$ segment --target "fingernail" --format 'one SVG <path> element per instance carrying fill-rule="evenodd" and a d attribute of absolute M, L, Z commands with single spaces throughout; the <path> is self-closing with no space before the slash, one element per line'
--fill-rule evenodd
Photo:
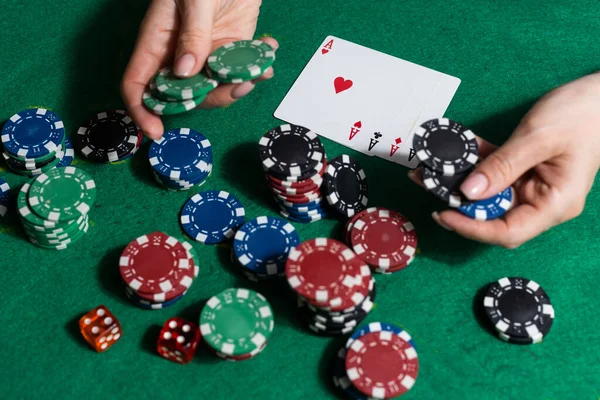
<path fill-rule="evenodd" d="M 180 57 L 176 62 L 174 71 L 177 76 L 185 77 L 190 76 L 192 71 L 196 64 L 196 59 L 194 55 L 187 53 Z"/>
<path fill-rule="evenodd" d="M 254 89 L 255 85 L 254 83 L 250 82 L 245 82 L 239 85 L 233 90 L 232 95 L 233 98 L 238 99 L 243 97 L 247 95 Z"/>
<path fill-rule="evenodd" d="M 433 212 L 432 215 L 433 220 L 437 223 L 443 228 L 449 231 L 453 231 L 453 229 L 444 223 L 441 219 L 438 212 Z"/>
<path fill-rule="evenodd" d="M 474 173 L 467 178 L 462 184 L 460 188 L 467 198 L 472 199 L 479 194 L 483 192 L 487 189 L 489 184 L 488 180 L 486 176 L 480 173 Z"/>

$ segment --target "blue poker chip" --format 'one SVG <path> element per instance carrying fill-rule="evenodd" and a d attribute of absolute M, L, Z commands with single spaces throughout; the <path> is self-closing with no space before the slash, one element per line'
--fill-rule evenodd
<path fill-rule="evenodd" d="M 300 243 L 300 239 L 298 234 L 292 224 L 280 218 L 265 216 L 261 216 L 249 221 L 239 229 L 234 238 L 233 248 L 237 261 L 246 269 L 257 274 L 268 275 L 270 276 L 280 274 L 285 271 L 285 266 L 289 252 L 294 247 Z"/>
<path fill-rule="evenodd" d="M 205 191 L 192 196 L 184 205 L 180 217 L 180 222 L 183 229 L 188 236 L 201 243 L 210 244 L 217 244 L 233 237 L 237 229 L 244 223 L 245 217 L 245 211 L 243 206 L 237 198 L 225 191 Z"/>
<path fill-rule="evenodd" d="M 302 215 L 290 213 L 291 212 L 281 210 L 280 213 L 281 216 L 291 221 L 301 223 L 310 223 L 319 221 L 327 217 L 325 214 L 307 215 Z"/>
<path fill-rule="evenodd" d="M 63 121 L 54 113 L 48 110 L 39 108 L 32 108 L 21 111 L 10 118 L 6 123 L 2 131 L 1 139 L 6 151 L 11 154 L 26 159 L 35 159 L 55 152 L 64 140 L 65 134 Z"/>
<path fill-rule="evenodd" d="M 126 287 L 125 290 L 126 295 L 131 302 L 137 306 L 143 309 L 149 310 L 153 310 L 165 308 L 170 306 L 176 303 L 183 298 L 187 291 L 180 295 L 168 301 L 155 303 L 144 299 L 136 295 L 130 288 Z"/>
<path fill-rule="evenodd" d="M 179 128 L 167 131 L 160 139 L 153 141 L 150 147 L 149 154 L 149 160 L 152 167 L 156 173 L 170 179 L 177 180 L 188 180 L 201 174 L 209 172 L 209 167 L 212 163 L 213 158 L 211 145 L 208 139 L 202 134 L 194 130 L 187 128 Z"/>
<path fill-rule="evenodd" d="M 462 214 L 474 219 L 483 221 L 496 219 L 504 215 L 512 206 L 514 196 L 513 189 L 510 187 L 490 198 L 462 204 L 458 209 Z"/>
<path fill-rule="evenodd" d="M 57 167 L 63 167 L 70 166 L 72 163 L 74 159 L 74 150 L 71 142 L 69 138 L 67 136 L 65 139 L 63 152 L 63 156 L 59 163 L 58 162 Z"/>
<path fill-rule="evenodd" d="M 0 180 L 0 219 L 4 217 L 7 213 L 10 202 L 10 187 L 7 182 L 5 182 L 1 177 Z"/>
<path fill-rule="evenodd" d="M 303 203 L 294 203 L 285 201 L 275 196 L 274 198 L 278 205 L 287 209 L 291 209 L 299 212 L 303 212 L 309 210 L 318 209 L 322 209 L 324 204 L 322 198 Z"/>
<path fill-rule="evenodd" d="M 383 322 L 372 322 L 365 326 L 363 326 L 354 331 L 354 332 L 351 336 L 346 343 L 345 348 L 348 349 L 353 341 L 369 333 L 385 331 L 393 333 L 400 336 L 407 342 L 416 349 L 416 347 L 412 338 L 406 331 L 392 324 Z"/>

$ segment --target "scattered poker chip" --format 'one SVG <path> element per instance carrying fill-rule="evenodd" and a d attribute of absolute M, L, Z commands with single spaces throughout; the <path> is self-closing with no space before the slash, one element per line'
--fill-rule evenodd
<path fill-rule="evenodd" d="M 548 334 L 554 319 L 554 309 L 547 294 L 541 286 L 534 281 L 523 278 L 513 277 L 504 277 L 490 285 L 484 298 L 483 303 L 487 317 L 498 332 L 501 339 L 512 343 L 527 344 L 538 343 Z"/>
<path fill-rule="evenodd" d="M 147 89 L 144 93 L 142 98 L 145 106 L 157 115 L 174 115 L 184 113 L 192 110 L 199 106 L 203 102 L 206 97 L 206 95 L 187 100 L 179 101 L 165 101 L 153 97 L 151 90 Z"/>
<path fill-rule="evenodd" d="M 216 244 L 221 243 L 233 237 L 236 231 L 245 222 L 245 211 L 243 206 L 237 198 L 225 191 L 207 191 L 194 195 L 185 203 L 180 216 L 180 222 L 183 229 L 188 236 L 201 243 L 210 244 Z"/>
<path fill-rule="evenodd" d="M 211 348 L 227 356 L 232 357 L 248 355 L 264 347 L 274 330 L 274 316 L 269 302 L 261 294 L 248 289 L 236 288 L 230 288 L 210 298 L 201 311 L 199 325 L 202 337 Z"/>
<path fill-rule="evenodd" d="M 120 161 L 137 150 L 142 133 L 139 128 L 125 110 L 110 110 L 98 113 L 90 117 L 85 124 L 81 125 L 73 138 L 75 148 L 87 159 L 94 162 L 102 162 L 111 163 Z"/>
<path fill-rule="evenodd" d="M 299 236 L 292 224 L 280 218 L 265 216 L 260 216 L 245 223 L 235 234 L 233 245 L 235 260 L 247 271 L 253 274 L 265 276 L 276 276 L 284 272 L 289 252 L 300 243 Z"/>
<path fill-rule="evenodd" d="M 46 109 L 38 108 L 32 108 L 21 111 L 14 115 L 5 123 L 1 136 L 2 144 L 7 152 L 17 157 L 28 159 L 35 159 L 55 153 L 58 146 L 63 143 L 65 135 L 64 125 L 61 119 L 54 113 Z"/>
<path fill-rule="evenodd" d="M 475 134 L 470 130 L 459 123 L 443 118 L 430 120 L 424 123 L 414 132 L 413 141 L 413 147 L 417 157 L 428 168 L 441 173 L 445 176 L 451 176 L 459 174 L 472 168 L 478 162 L 478 145 Z"/>
<path fill-rule="evenodd" d="M 458 208 L 466 201 L 467 201 L 460 191 L 460 186 L 471 171 L 470 169 L 452 176 L 445 176 L 441 173 L 423 166 L 422 171 L 422 179 L 426 189 L 438 198 L 453 208 Z"/>
<path fill-rule="evenodd" d="M 10 193 L 10 187 L 8 183 L 1 178 L 0 179 L 0 219 L 4 217 L 7 213 L 11 198 Z"/>
<path fill-rule="evenodd" d="M 275 62 L 275 52 L 272 47 L 260 40 L 243 40 L 226 44 L 214 50 L 207 60 L 207 66 L 211 70 L 213 77 L 220 81 L 227 81 L 232 83 L 236 83 L 254 79 L 259 77 Z"/>
<path fill-rule="evenodd" d="M 401 214 L 393 210 L 382 208 L 369 209 L 354 222 L 350 234 L 350 243 L 357 256 L 375 268 L 386 269 L 406 265 L 416 252 L 417 246 L 417 236 L 413 224 Z"/>
<path fill-rule="evenodd" d="M 346 373 L 345 367 L 346 349 L 342 347 L 336 354 L 332 366 L 333 380 L 335 387 L 339 389 L 344 394 L 345 398 L 353 400 L 370 400 L 371 398 L 360 392 L 353 386 Z"/>
<path fill-rule="evenodd" d="M 347 377 L 355 388 L 365 395 L 378 399 L 385 399 L 399 396 L 410 390 L 415 384 L 419 370 L 419 362 L 416 350 L 409 341 L 410 337 L 406 332 L 399 334 L 388 331 L 366 333 L 353 340 L 346 349 L 345 366 Z"/>
<path fill-rule="evenodd" d="M 60 161 L 57 165 L 57 167 L 66 167 L 71 165 L 73 161 L 75 156 L 74 151 L 74 149 L 69 138 L 67 137 L 65 138 L 63 156 Z"/>
<path fill-rule="evenodd" d="M 401 337 L 406 341 L 412 346 L 416 348 L 416 347 L 412 338 L 408 333 L 396 325 L 384 322 L 372 322 L 356 330 L 347 341 L 345 347 L 348 349 L 353 341 L 368 333 L 385 332 L 390 332 Z"/>
<path fill-rule="evenodd" d="M 96 188 L 94 180 L 83 170 L 72 167 L 65 167 L 53 169 L 37 177 L 32 183 L 29 191 L 28 200 L 29 205 L 36 214 L 45 219 L 56 222 L 68 221 L 87 214 L 94 203 L 96 195 Z"/>
<path fill-rule="evenodd" d="M 505 214 L 509 211 L 513 204 L 514 192 L 511 186 L 493 197 L 486 199 L 469 202 L 463 202 L 462 205 L 458 207 L 458 211 L 471 218 L 482 221 L 497 219 Z"/>
<path fill-rule="evenodd" d="M 218 86 L 218 82 L 209 78 L 202 72 L 188 78 L 179 78 L 174 75 L 172 68 L 163 68 L 155 77 L 156 90 L 168 99 L 183 101 L 205 96 Z"/>
<path fill-rule="evenodd" d="M 357 213 L 367 208 L 368 198 L 368 187 L 366 175 L 358 163 L 348 155 L 342 155 L 331 160 L 328 165 L 324 177 L 324 193 L 328 202 L 332 208 L 345 217 L 351 217 Z"/>
<path fill-rule="evenodd" d="M 259 142 L 260 157 L 265 171 L 283 176 L 299 176 L 308 172 L 317 173 L 320 168 L 317 168 L 324 159 L 324 151 L 323 146 L 317 134 L 306 128 L 296 125 L 287 124 L 272 129 L 265 134 Z"/>
<path fill-rule="evenodd" d="M 180 128 L 167 131 L 161 138 L 156 140 L 151 144 L 148 157 L 153 170 L 157 175 L 176 183 L 183 181 L 187 181 L 193 184 L 203 183 L 206 179 L 212 170 L 212 164 L 213 156 L 211 143 L 204 135 L 194 130 L 187 128 Z"/>
<path fill-rule="evenodd" d="M 169 300 L 178 296 L 188 290 L 193 281 L 195 273 L 193 259 L 190 263 L 189 253 L 179 240 L 162 232 L 155 232 L 139 237 L 127 245 L 121 255 L 119 264 L 121 276 L 126 285 L 136 293 L 161 296 L 168 293 L 163 300 Z M 162 297 L 155 299 L 157 303 L 163 301 Z"/>

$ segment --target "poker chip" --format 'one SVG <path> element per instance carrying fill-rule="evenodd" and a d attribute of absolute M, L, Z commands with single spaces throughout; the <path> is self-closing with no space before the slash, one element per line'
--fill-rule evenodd
<path fill-rule="evenodd" d="M 281 275 L 285 270 L 289 252 L 300 243 L 299 236 L 292 224 L 280 218 L 265 216 L 260 216 L 245 223 L 235 234 L 233 244 L 234 260 L 246 271 L 256 276 L 267 277 Z"/>
<path fill-rule="evenodd" d="M 416 350 L 409 341 L 410 336 L 405 332 L 398 334 L 388 331 L 366 333 L 353 340 L 346 349 L 345 364 L 346 374 L 349 380 L 358 391 L 370 397 L 377 399 L 385 399 L 399 396 L 409 391 L 415 384 L 419 370 L 419 362 Z"/>
<path fill-rule="evenodd" d="M 177 189 L 181 190 L 188 189 L 194 186 L 204 184 L 212 172 L 213 153 L 211 143 L 203 134 L 188 128 L 179 128 L 167 131 L 161 138 L 153 141 L 150 147 L 148 156 L 155 180 L 168 189 Z"/>
<path fill-rule="evenodd" d="M 358 163 L 348 155 L 342 155 L 331 160 L 328 165 L 324 177 L 324 193 L 328 202 L 332 208 L 345 217 L 351 217 L 362 210 L 366 209 L 368 201 L 368 187 L 366 175 Z"/>
<path fill-rule="evenodd" d="M 507 213 L 512 208 L 514 193 L 512 187 L 510 187 L 491 198 L 469 202 L 464 202 L 457 208 L 461 213 L 471 218 L 482 221 L 497 219 Z"/>
<path fill-rule="evenodd" d="M 65 167 L 51 170 L 39 176 L 32 182 L 28 196 L 28 203 L 32 210 L 41 217 L 50 221 L 59 222 L 68 221 L 87 214 L 91 208 L 95 200 L 96 194 L 96 188 L 94 180 L 83 170 L 72 167 Z"/>
<path fill-rule="evenodd" d="M 154 232 L 139 237 L 128 244 L 122 252 L 119 263 L 120 274 L 126 286 L 139 296 L 155 303 L 161 303 L 171 300 L 187 291 L 193 282 L 195 275 L 194 261 L 191 255 L 179 240 L 162 232 Z"/>
<path fill-rule="evenodd" d="M 428 191 L 453 208 L 459 208 L 466 200 L 460 191 L 460 186 L 464 180 L 472 170 L 470 168 L 464 172 L 451 176 L 445 176 L 441 173 L 430 169 L 426 167 L 422 167 L 422 178 L 424 186 Z"/>
<path fill-rule="evenodd" d="M 199 106 L 203 102 L 207 95 L 200 96 L 192 99 L 180 101 L 169 101 L 157 99 L 152 95 L 152 91 L 148 88 L 144 93 L 142 97 L 143 103 L 149 110 L 158 115 L 172 115 L 181 114 L 192 110 Z"/>
<path fill-rule="evenodd" d="M 201 311 L 199 325 L 203 339 L 212 349 L 229 357 L 242 357 L 246 355 L 256 355 L 264 348 L 274 329 L 274 316 L 270 305 L 264 296 L 252 290 L 239 288 L 230 288 L 210 298 Z"/>
<path fill-rule="evenodd" d="M 32 108 L 21 111 L 14 115 L 6 122 L 2 131 L 1 138 L 2 143 L 6 152 L 15 156 L 27 159 L 37 160 L 41 157 L 50 155 L 56 152 L 56 149 L 63 143 L 65 135 L 64 124 L 58 115 L 46 109 L 40 108 Z"/>
<path fill-rule="evenodd" d="M 29 241 L 39 247 L 48 249 L 63 250 L 68 248 L 82 238 L 89 229 L 89 213 L 80 214 L 77 218 L 66 220 L 61 219 L 57 221 L 50 220 L 37 214 L 30 204 L 30 193 L 33 185 L 39 177 L 30 180 L 22 186 L 17 196 L 17 211 L 25 233 Z M 60 203 L 66 206 L 69 202 L 68 198 L 61 198 Z M 75 196 L 70 200 L 73 205 L 78 201 Z M 57 204 L 56 200 L 52 198 L 51 204 Z M 62 170 L 65 168 L 60 168 L 56 170 Z"/>
<path fill-rule="evenodd" d="M 188 236 L 201 243 L 210 244 L 216 244 L 221 243 L 233 237 L 236 231 L 245 222 L 245 210 L 241 203 L 236 197 L 225 191 L 206 191 L 192 196 L 183 206 L 180 217 L 180 222 L 183 229 Z"/>
<path fill-rule="evenodd" d="M 157 91 L 168 99 L 172 99 L 176 101 L 180 101 L 189 100 L 205 96 L 218 86 L 218 82 L 209 78 L 202 72 L 188 78 L 179 78 L 174 75 L 172 68 L 163 68 L 156 76 L 154 82 Z"/>
<path fill-rule="evenodd" d="M 413 147 L 417 157 L 425 166 L 446 176 L 453 176 L 464 172 L 472 168 L 478 162 L 478 145 L 475 134 L 470 130 L 459 123 L 445 118 L 430 120 L 424 123 L 414 132 L 413 141 Z"/>
<path fill-rule="evenodd" d="M 66 167 L 71 165 L 74 160 L 75 154 L 74 149 L 69 138 L 65 136 L 64 146 L 63 144 L 64 150 L 63 152 L 61 148 L 62 154 L 62 156 L 60 161 L 57 165 L 57 167 Z"/>
<path fill-rule="evenodd" d="M 396 211 L 383 208 L 373 208 L 368 210 L 353 222 L 349 238 L 352 247 L 357 256 L 373 267 L 385 270 L 403 265 L 407 265 L 411 258 L 415 255 L 417 246 L 417 236 L 413 224 L 405 217 Z"/>
<path fill-rule="evenodd" d="M 344 397 L 353 400 L 369 400 L 370 398 L 356 389 L 352 384 L 346 373 L 345 367 L 346 349 L 342 347 L 336 354 L 332 365 L 333 381 L 334 385 L 343 393 Z"/>
<path fill-rule="evenodd" d="M 325 172 L 326 160 L 323 146 L 317 135 L 306 128 L 294 125 L 282 125 L 267 132 L 259 141 L 259 150 L 267 184 L 271 190 L 281 216 L 293 222 L 304 223 L 312 223 L 327 217 L 327 210 L 320 204 L 324 201 L 321 189 L 324 181 L 323 176 Z"/>
<path fill-rule="evenodd" d="M 8 183 L 1 178 L 0 179 L 0 219 L 2 219 L 7 213 L 11 198 L 10 193 L 10 187 Z"/>
<path fill-rule="evenodd" d="M 368 333 L 386 332 L 390 332 L 401 337 L 406 341 L 412 346 L 416 348 L 415 344 L 410 334 L 399 327 L 393 324 L 377 321 L 361 327 L 355 330 L 351 336 L 346 342 L 345 347 L 347 349 L 349 348 L 353 341 Z"/>
<path fill-rule="evenodd" d="M 532 280 L 516 277 L 505 277 L 489 285 L 483 303 L 486 315 L 498 333 L 499 338 L 510 343 L 525 344 L 539 343 L 549 332 L 554 319 L 554 309 L 547 294 L 539 284 Z"/>
<path fill-rule="evenodd" d="M 239 83 L 260 77 L 275 61 L 275 52 L 272 47 L 260 40 L 242 40 L 226 44 L 213 51 L 207 61 L 207 65 L 211 72 L 213 77 L 222 82 L 231 83 Z"/>
<path fill-rule="evenodd" d="M 125 110 L 110 110 L 98 113 L 90 117 L 84 124 L 80 126 L 73 139 L 75 147 L 83 157 L 93 162 L 99 162 L 112 163 L 120 161 L 131 154 L 139 148 L 140 139 L 142 135 L 142 132 Z"/>

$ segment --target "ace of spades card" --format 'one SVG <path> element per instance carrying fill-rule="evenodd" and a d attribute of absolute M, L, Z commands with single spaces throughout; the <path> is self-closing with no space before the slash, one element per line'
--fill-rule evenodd
<path fill-rule="evenodd" d="M 365 154 L 374 155 L 413 168 L 419 163 L 412 150 L 412 133 L 416 127 L 427 120 L 443 116 L 460 83 L 459 79 L 333 36 L 328 36 L 318 48 L 273 115 L 289 123 L 305 126 L 322 136 Z"/>

